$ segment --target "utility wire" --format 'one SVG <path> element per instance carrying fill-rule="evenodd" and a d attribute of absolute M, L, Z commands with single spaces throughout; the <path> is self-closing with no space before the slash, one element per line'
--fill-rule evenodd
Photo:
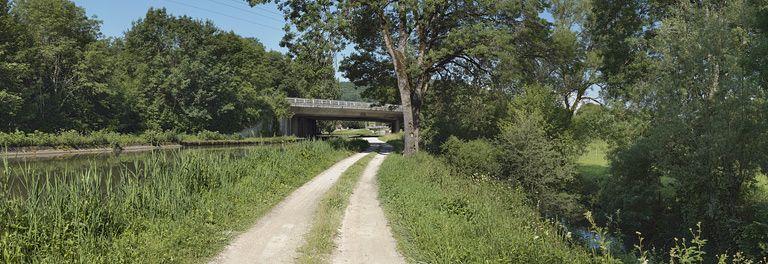
<path fill-rule="evenodd" d="M 254 8 L 260 10 L 277 15 L 281 17 L 283 17 L 284 14 L 267 9 L 259 6 L 254 6 L 251 8 Z M 239 3 L 243 3 L 247 1 L 241 0 L 230 0 L 230 1 Z"/>
<path fill-rule="evenodd" d="M 264 14 L 254 12 L 247 9 L 243 9 L 244 7 L 247 8 L 251 8 L 248 6 L 237 6 L 222 2 L 219 1 L 221 0 L 207 0 L 210 2 L 229 7 L 236 9 L 240 11 L 252 14 L 260 17 L 263 18 L 269 19 L 274 21 L 283 23 L 285 22 L 284 20 L 273 18 L 275 17 L 268 16 Z"/>
<path fill-rule="evenodd" d="M 282 29 L 277 29 L 271 26 L 254 21 L 237 17 L 231 15 L 216 11 L 196 6 L 173 0 L 164 0 L 180 5 L 185 6 L 196 9 L 212 13 L 227 17 L 245 22 L 255 25 L 263 27 L 267 29 L 278 31 L 282 31 Z"/>

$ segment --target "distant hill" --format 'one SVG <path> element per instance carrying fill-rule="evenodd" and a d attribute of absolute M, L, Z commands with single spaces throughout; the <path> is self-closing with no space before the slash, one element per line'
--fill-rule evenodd
<path fill-rule="evenodd" d="M 357 87 L 351 82 L 340 82 L 341 93 L 340 100 L 349 101 L 375 102 L 372 100 L 364 99 L 361 95 L 363 88 Z"/>

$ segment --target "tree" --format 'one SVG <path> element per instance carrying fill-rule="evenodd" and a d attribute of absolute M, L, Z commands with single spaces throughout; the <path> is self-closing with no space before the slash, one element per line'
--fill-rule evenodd
<path fill-rule="evenodd" d="M 641 1 L 633 0 L 591 0 L 589 16 L 584 26 L 584 30 L 592 37 L 594 48 L 601 55 L 599 69 L 603 85 L 604 94 L 611 98 L 623 100 L 633 104 L 642 103 L 635 100 L 638 93 L 642 93 L 640 87 L 635 84 L 644 80 L 654 70 L 650 51 L 650 42 L 655 38 L 661 20 L 668 16 L 669 7 L 678 0 L 645 0 Z"/>
<path fill-rule="evenodd" d="M 554 28 L 549 42 L 550 46 L 548 55 L 541 60 L 540 69 L 545 76 L 544 82 L 553 87 L 564 107 L 573 116 L 582 103 L 590 101 L 600 103 L 596 98 L 591 97 L 586 94 L 588 90 L 600 85 L 600 78 L 599 69 L 601 61 L 597 47 L 592 38 L 590 32 L 583 29 L 588 21 L 590 13 L 589 5 L 591 1 L 581 0 L 553 0 L 550 10 L 554 19 Z"/>
<path fill-rule="evenodd" d="M 720 252 L 737 245 L 741 230 L 752 220 L 745 194 L 751 189 L 761 165 L 765 164 L 764 145 L 764 132 L 768 127 L 767 95 L 765 87 L 761 87 L 759 70 L 752 67 L 751 51 L 759 44 L 755 32 L 748 20 L 753 9 L 744 1 L 703 1 L 696 3 L 680 2 L 671 9 L 651 43 L 653 78 L 646 81 L 645 88 L 637 91 L 645 111 L 651 112 L 651 126 L 631 145 L 618 151 L 613 163 L 614 171 L 624 184 L 618 184 L 625 193 L 623 201 L 624 222 L 641 222 L 645 225 L 657 225 L 667 230 L 650 234 L 685 234 L 678 227 L 694 226 L 700 220 L 703 224 L 704 236 L 709 240 L 709 244 Z M 632 220 L 639 210 L 644 220 Z M 648 188 L 637 188 L 645 182 Z"/>
<path fill-rule="evenodd" d="M 73 3 L 65 0 L 20 0 L 15 2 L 11 12 L 25 28 L 32 44 L 25 59 L 29 68 L 31 79 L 25 84 L 27 92 L 25 103 L 22 110 L 25 116 L 20 124 L 19 129 L 38 129 L 46 131 L 52 131 L 58 129 L 85 129 L 74 122 L 81 110 L 77 102 L 87 98 L 78 92 L 77 85 L 77 67 L 83 57 L 83 52 L 88 45 L 96 41 L 99 36 L 99 29 L 100 21 L 88 18 L 84 10 Z"/>
<path fill-rule="evenodd" d="M 0 0 L 0 131 L 7 131 L 18 127 L 17 117 L 24 103 L 24 86 L 29 79 L 29 65 L 26 60 L 24 53 L 28 50 L 31 45 L 27 32 L 16 16 L 10 14 L 11 4 L 8 0 Z"/>
<path fill-rule="evenodd" d="M 145 18 L 135 23 L 125 36 L 125 55 L 129 64 L 126 68 L 129 80 L 126 85 L 141 113 L 144 128 L 195 132 L 203 130 L 219 131 L 227 133 L 236 132 L 271 118 L 282 111 L 275 107 L 286 107 L 272 99 L 284 97 L 275 89 L 281 85 L 275 69 L 270 62 L 283 60 L 265 52 L 264 47 L 254 39 L 245 39 L 231 32 L 222 32 L 209 21 L 198 21 L 186 16 L 176 17 L 170 15 L 163 9 L 150 9 Z"/>
<path fill-rule="evenodd" d="M 436 79 L 446 79 L 448 75 L 470 73 L 476 76 L 464 75 L 467 80 L 488 77 L 489 56 L 507 44 L 516 28 L 527 20 L 537 20 L 542 3 L 534 2 L 525 4 L 515 1 L 484 1 L 462 1 L 275 1 L 302 35 L 310 37 L 317 36 L 317 32 L 325 32 L 330 43 L 341 43 L 343 38 L 355 44 L 357 51 L 353 57 L 363 58 L 354 63 L 372 62 L 377 65 L 388 65 L 395 78 L 400 100 L 404 110 L 405 143 L 404 154 L 409 155 L 418 151 L 420 136 L 420 116 L 425 96 Z M 252 5 L 269 2 L 265 0 L 249 0 Z M 357 80 L 356 85 L 364 84 Z"/>

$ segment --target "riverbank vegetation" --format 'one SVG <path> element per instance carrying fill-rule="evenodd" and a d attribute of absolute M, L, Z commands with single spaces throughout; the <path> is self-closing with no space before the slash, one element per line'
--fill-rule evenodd
<path fill-rule="evenodd" d="M 437 262 L 554 261 L 714 263 L 720 260 L 750 262 L 768 259 L 768 179 L 768 4 L 759 0 L 642 1 L 570 0 L 522 1 L 378 1 L 247 1 L 251 4 L 274 3 L 285 14 L 287 55 L 266 50 L 258 41 L 219 30 L 210 22 L 169 14 L 163 9 L 151 9 L 121 37 L 106 39 L 99 36 L 99 22 L 68 0 L 0 0 L 0 131 L 61 133 L 62 138 L 78 138 L 80 133 L 103 133 L 96 142 L 167 141 L 176 136 L 160 131 L 233 133 L 260 123 L 256 135 L 274 135 L 276 117 L 288 116 L 285 96 L 339 98 L 333 65 L 335 54 L 352 44 L 356 49 L 339 63 L 342 74 L 361 90 L 360 99 L 405 105 L 404 134 L 386 140 L 411 157 L 391 156 L 381 169 L 382 196 L 404 253 L 412 259 Z M 35 233 L 37 226 L 23 225 L 26 218 L 12 218 L 7 230 L 28 231 L 30 237 L 0 236 L 0 241 L 15 241 L 14 248 L 52 253 L 76 240 L 94 249 L 86 255 L 63 250 L 72 256 L 94 256 L 100 242 L 82 242 L 77 233 Z M 65 211 L 47 211 L 22 202 L 14 212 L 36 219 L 55 216 L 84 224 L 39 227 L 80 233 L 85 227 L 109 238 L 113 219 L 100 214 L 74 219 L 80 207 L 52 198 Z M 56 234 L 60 244 L 39 248 L 18 241 L 47 237 Z M 77 146 L 91 139 L 43 139 L 44 144 Z M 359 149 L 367 146 L 363 142 L 330 141 L 332 145 Z M 154 192 L 148 185 L 146 190 L 117 192 L 139 199 Z M 118 230 L 142 233 L 122 224 Z M 117 133 L 148 135 L 122 138 Z M 165 215 L 161 209 L 147 209 L 153 214 Z M 122 238 L 141 245 L 141 238 Z M 204 177 L 216 170 L 189 176 Z"/>
<path fill-rule="evenodd" d="M 116 179 L 92 164 L 91 169 L 75 174 L 65 170 L 43 177 L 36 175 L 35 167 L 22 165 L 11 166 L 7 162 L 0 172 L 0 251 L 0 263 L 27 263 L 31 262 L 52 263 L 124 263 L 139 260 L 150 263 L 171 262 L 199 262 L 213 256 L 231 239 L 246 228 L 291 192 L 320 172 L 350 153 L 343 149 L 334 149 L 328 143 L 315 141 L 298 143 L 279 147 L 252 147 L 242 155 L 230 155 L 225 152 L 208 152 L 200 150 L 177 152 L 171 155 L 156 154 L 121 170 L 125 178 Z M 9 184 L 9 181 L 21 181 L 21 184 Z M 21 186 L 19 191 L 8 186 Z"/>
<path fill-rule="evenodd" d="M 178 144 L 195 146 L 214 145 L 226 145 L 272 143 L 297 141 L 296 137 L 271 137 L 267 138 L 255 137 L 247 137 L 237 134 L 225 134 L 205 130 L 193 134 L 151 130 L 138 134 L 124 134 L 102 130 L 88 133 L 82 133 L 71 130 L 58 133 L 46 133 L 38 131 L 31 133 L 26 133 L 19 131 L 8 133 L 0 132 L 0 147 L 10 151 L 17 150 L 24 150 L 24 148 L 33 148 L 76 149 L 106 147 L 119 149 L 124 147 L 138 145 L 151 145 Z"/>
<path fill-rule="evenodd" d="M 457 170 L 440 159 L 424 154 L 406 158 L 395 154 L 385 160 L 379 172 L 380 198 L 401 251 L 411 262 L 426 263 L 480 263 L 489 261 L 501 263 L 591 263 L 591 257 L 587 251 L 566 241 L 566 232 L 540 217 L 536 209 L 528 205 L 524 189 Z"/>
<path fill-rule="evenodd" d="M 768 220 L 764 216 L 764 175 L 768 169 L 768 70 L 764 58 L 768 50 L 767 7 L 760 1 L 739 1 L 631 1 L 622 3 L 607 1 L 550 1 L 551 5 L 531 6 L 524 12 L 552 14 L 552 19 L 537 17 L 515 26 L 511 32 L 527 34 L 508 36 L 501 46 L 525 48 L 469 55 L 455 68 L 438 69 L 429 94 L 424 94 L 419 135 L 423 137 L 422 148 L 442 158 L 464 177 L 493 179 L 520 190 L 527 204 L 544 216 L 565 226 L 584 244 L 587 251 L 595 251 L 600 261 L 634 261 L 711 263 L 735 257 L 755 261 L 768 258 Z M 394 75 L 365 75 L 361 65 L 380 65 L 375 50 L 364 50 L 346 60 L 350 79 L 358 85 L 367 84 L 392 102 Z M 415 232 L 401 239 L 417 248 L 437 245 L 453 238 L 434 236 L 420 244 L 422 233 Z M 466 32 L 480 32 L 474 27 L 459 27 L 456 38 L 467 40 Z M 409 6 L 400 12 L 419 14 L 433 9 Z M 357 8 L 375 13 L 378 6 L 361 4 Z M 415 225 L 421 222 L 414 216 L 409 219 Z M 416 259 L 430 259 L 415 252 Z M 410 211 L 424 210 L 413 206 Z"/>

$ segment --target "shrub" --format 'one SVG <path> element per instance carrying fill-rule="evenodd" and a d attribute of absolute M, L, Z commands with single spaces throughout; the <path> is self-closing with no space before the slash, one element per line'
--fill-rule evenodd
<path fill-rule="evenodd" d="M 466 174 L 481 178 L 485 177 L 500 178 L 502 171 L 502 164 L 498 161 L 500 150 L 489 141 L 480 139 L 476 140 L 464 141 L 452 136 L 446 142 L 441 145 L 442 154 L 448 161 L 451 164 Z"/>
<path fill-rule="evenodd" d="M 219 132 L 204 130 L 197 133 L 195 139 L 198 140 L 238 140 L 242 139 L 242 137 L 236 134 L 230 135 L 223 134 Z"/>
<path fill-rule="evenodd" d="M 498 138 L 501 151 L 500 160 L 503 165 L 503 177 L 512 182 L 521 186 L 540 206 L 545 215 L 554 216 L 563 216 L 573 219 L 578 218 L 582 211 L 577 198 L 569 188 L 575 180 L 575 167 L 573 159 L 574 150 L 568 138 L 553 138 L 547 135 L 546 122 L 540 112 L 525 113 L 517 112 L 511 121 L 502 125 L 502 131 Z"/>
<path fill-rule="evenodd" d="M 140 136 L 148 143 L 154 145 L 160 145 L 164 143 L 180 142 L 180 136 L 176 133 L 171 131 L 167 131 L 147 130 Z"/>

